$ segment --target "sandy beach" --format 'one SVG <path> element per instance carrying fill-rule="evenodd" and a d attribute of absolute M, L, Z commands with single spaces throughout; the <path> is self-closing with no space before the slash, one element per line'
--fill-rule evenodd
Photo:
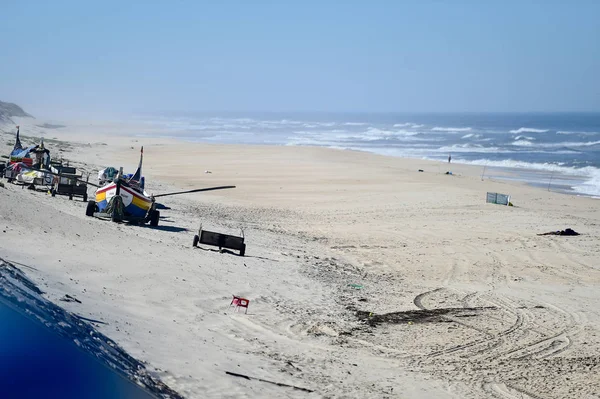
<path fill-rule="evenodd" d="M 326 397 L 341 398 L 600 398 L 600 200 L 563 194 L 508 181 L 481 179 L 481 167 L 390 157 L 361 152 L 312 147 L 193 144 L 167 138 L 130 136 L 128 126 L 109 124 L 72 124 L 60 129 L 41 129 L 32 122 L 21 121 L 24 136 L 44 137 L 53 157 L 64 157 L 95 178 L 98 170 L 110 165 L 133 173 L 143 144 L 146 191 L 155 194 L 201 187 L 235 185 L 236 189 L 161 198 L 161 220 L 158 228 L 117 224 L 85 216 L 85 203 L 9 185 L 0 189 L 0 257 L 25 265 L 22 270 L 44 291 L 47 298 L 75 314 L 104 322 L 96 327 L 138 359 L 171 388 L 188 398 Z M 248 247 L 245 258 L 191 246 L 200 222 L 207 229 L 236 235 L 243 229 Z M 510 194 L 513 207 L 485 203 L 486 191 Z M 227 371 L 309 389 L 312 393 L 262 382 L 231 377 Z M 247 315 L 228 307 L 232 294 L 251 299 Z M 14 129 L 5 125 L 0 138 L 1 154 L 10 152 Z M 571 227 L 582 235 L 573 237 L 536 235 Z M 77 297 L 82 303 L 57 302 L 65 293 Z"/>

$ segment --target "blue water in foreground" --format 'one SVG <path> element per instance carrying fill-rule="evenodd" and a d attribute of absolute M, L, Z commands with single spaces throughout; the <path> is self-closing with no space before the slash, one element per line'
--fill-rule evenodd
<path fill-rule="evenodd" d="M 107 367 L 93 357 L 76 346 L 73 342 L 51 331 L 38 321 L 31 319 L 7 304 L 0 297 L 0 397 L 8 399 L 13 398 L 61 398 L 66 399 L 147 398 L 155 397 Z"/>
<path fill-rule="evenodd" d="M 223 143 L 291 145 L 310 145 L 367 151 L 385 155 L 445 161 L 451 153 L 452 162 L 529 171 L 527 175 L 521 176 L 523 181 L 539 185 L 547 184 L 551 175 L 555 173 L 561 176 L 567 190 L 574 194 L 600 196 L 600 113 L 552 113 L 422 114 L 385 113 L 375 114 L 353 113 L 258 113 L 230 114 L 166 114 L 137 116 L 155 132 L 157 127 L 167 136 L 192 141 Z M 137 132 L 143 136 L 146 132 Z"/>

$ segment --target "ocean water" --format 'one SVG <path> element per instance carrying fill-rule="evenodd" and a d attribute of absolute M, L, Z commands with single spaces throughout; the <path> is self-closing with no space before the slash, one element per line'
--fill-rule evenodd
<path fill-rule="evenodd" d="M 115 372 L 75 345 L 72 341 L 53 332 L 40 322 L 11 306 L 0 297 L 0 398 L 56 398 L 73 399 L 86 398 L 93 399 L 116 398 L 129 398 L 149 399 L 157 398 Z"/>
<path fill-rule="evenodd" d="M 14 264 L 0 257 L 0 398 L 90 398 L 167 398 L 178 399 L 182 397 L 152 376 L 141 362 L 132 357 L 113 341 L 98 331 L 91 323 L 99 324 L 103 321 L 86 319 L 62 308 L 45 298 L 42 291 Z M 18 264 L 29 271 L 32 266 Z"/>
<path fill-rule="evenodd" d="M 542 113 L 435 114 L 297 113 L 230 114 L 167 114 L 138 116 L 144 123 L 164 129 L 165 135 L 191 141 L 224 143 L 290 145 L 308 145 L 367 151 L 385 155 L 446 161 L 451 154 L 452 162 L 485 166 L 490 171 L 485 175 L 520 180 L 536 185 L 544 186 L 553 181 L 552 187 L 569 193 L 590 196 L 600 196 L 600 113 Z"/>

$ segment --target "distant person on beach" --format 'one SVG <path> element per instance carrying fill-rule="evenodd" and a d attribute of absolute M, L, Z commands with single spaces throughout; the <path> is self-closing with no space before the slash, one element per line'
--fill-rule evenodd
<path fill-rule="evenodd" d="M 451 154 L 449 154 L 448 161 L 448 163 L 451 163 Z"/>

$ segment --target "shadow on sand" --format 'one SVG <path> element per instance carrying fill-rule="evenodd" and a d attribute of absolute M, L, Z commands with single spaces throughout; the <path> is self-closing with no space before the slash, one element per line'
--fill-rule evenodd
<path fill-rule="evenodd" d="M 189 229 L 182 227 L 174 226 L 170 226 L 160 225 L 156 226 L 144 225 L 144 227 L 156 230 L 158 230 L 170 232 L 182 232 L 189 231 Z"/>
<path fill-rule="evenodd" d="M 205 251 L 212 252 L 223 253 L 245 258 L 252 258 L 266 260 L 272 261 L 279 262 L 279 260 L 264 257 L 248 255 L 241 256 L 240 254 L 233 251 L 227 249 L 223 249 L 219 250 L 220 249 L 203 248 L 199 246 L 194 247 L 196 248 Z"/>

